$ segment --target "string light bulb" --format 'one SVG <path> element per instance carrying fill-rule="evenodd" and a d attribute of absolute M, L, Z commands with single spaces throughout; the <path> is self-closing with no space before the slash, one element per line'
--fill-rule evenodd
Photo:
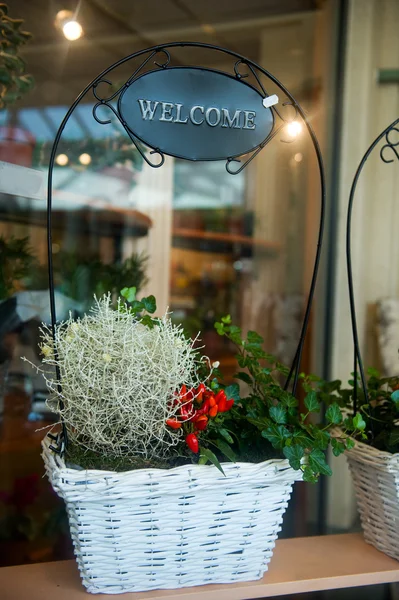
<path fill-rule="evenodd" d="M 83 29 L 80 23 L 76 19 L 76 17 L 72 11 L 66 10 L 62 10 L 57 13 L 55 21 L 55 26 L 63 32 L 63 34 L 68 41 L 75 41 L 80 38 L 83 34 Z"/>
<path fill-rule="evenodd" d="M 82 165 L 86 166 L 90 164 L 92 159 L 90 155 L 87 153 L 82 153 L 79 157 L 79 161 Z"/>
<path fill-rule="evenodd" d="M 299 136 L 302 131 L 302 127 L 301 123 L 295 120 L 287 124 L 285 128 L 287 133 L 290 137 L 295 138 Z"/>
<path fill-rule="evenodd" d="M 83 29 L 79 22 L 75 21 L 68 21 L 63 25 L 62 29 L 63 33 L 67 40 L 71 41 L 75 41 L 81 37 L 83 33 Z"/>
<path fill-rule="evenodd" d="M 55 161 L 59 166 L 65 166 L 68 164 L 69 160 L 68 156 L 65 154 L 60 154 L 56 156 Z"/>

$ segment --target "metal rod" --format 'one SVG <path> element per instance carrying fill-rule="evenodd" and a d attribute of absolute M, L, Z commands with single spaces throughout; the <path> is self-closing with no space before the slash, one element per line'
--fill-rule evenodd
<path fill-rule="evenodd" d="M 354 384 L 353 411 L 356 415 L 357 407 L 357 388 L 358 384 L 357 377 L 357 365 L 359 368 L 361 380 L 365 401 L 368 401 L 368 396 L 367 385 L 359 343 L 353 280 L 352 264 L 351 231 L 353 204 L 358 181 L 365 164 L 371 153 L 383 137 L 388 135 L 391 129 L 395 127 L 399 122 L 399 118 L 382 131 L 369 147 L 361 160 L 354 177 L 350 192 L 347 216 L 346 237 L 346 249 L 347 271 L 349 294 L 351 320 L 353 341 L 354 345 Z M 391 145 L 388 140 L 388 146 Z"/>

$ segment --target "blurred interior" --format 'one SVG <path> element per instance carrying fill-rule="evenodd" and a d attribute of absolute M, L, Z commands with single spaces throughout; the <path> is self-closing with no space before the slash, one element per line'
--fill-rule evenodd
<path fill-rule="evenodd" d="M 76 2 L 13 0 L 12 16 L 26 20 L 24 27 L 34 35 L 21 54 L 35 80 L 35 89 L 0 114 L 0 169 L 0 189 L 0 236 L 28 239 L 28 272 L 14 283 L 16 289 L 0 298 L 2 347 L 0 369 L 0 548 L 0 565 L 70 557 L 71 553 L 63 509 L 43 478 L 40 441 L 53 418 L 45 405 L 46 394 L 41 378 L 20 356 L 38 364 L 39 322 L 49 320 L 46 232 L 46 175 L 52 144 L 60 123 L 74 99 L 100 72 L 121 58 L 144 48 L 174 40 L 190 40 L 223 46 L 252 59 L 276 76 L 302 105 L 319 138 L 326 164 L 329 197 L 325 252 L 301 369 L 345 378 L 350 370 L 351 350 L 342 243 L 345 204 L 355 166 L 371 139 L 398 114 L 399 86 L 380 88 L 375 81 L 375 68 L 398 66 L 392 22 L 399 24 L 399 9 L 393 1 L 359 3 L 315 0 L 250 0 L 246 1 L 136 0 L 89 0 L 79 3 L 77 14 L 85 35 L 69 43 L 53 23 L 59 9 L 76 9 Z M 169 310 L 192 336 L 199 332 L 207 353 L 231 377 L 235 367 L 234 351 L 214 332 L 213 321 L 227 313 L 244 329 L 254 329 L 264 336 L 268 350 L 289 365 L 294 357 L 313 268 L 320 213 L 320 182 L 314 150 L 305 128 L 295 138 L 286 131 L 263 150 L 238 176 L 228 175 L 223 162 L 190 162 L 168 157 L 161 169 L 151 169 L 116 122 L 101 126 L 91 115 L 95 99 L 88 91 L 67 123 L 58 147 L 53 176 L 53 248 L 58 318 L 65 318 L 71 310 L 77 314 L 87 311 L 94 295 L 135 285 L 143 293 L 156 295 L 159 315 Z M 394 231 L 399 215 L 394 203 L 394 181 L 382 175 L 378 164 L 368 169 L 369 185 L 356 215 L 355 250 L 362 341 L 367 349 L 367 361 L 382 363 L 375 328 L 375 306 L 380 297 L 397 295 L 399 277 L 389 269 L 398 244 Z M 340 531 L 358 527 L 349 480 L 344 467 L 337 467 L 337 486 L 298 487 L 285 524 L 285 535 L 304 535 L 320 531 L 327 514 L 329 531 Z M 201 65 L 232 73 L 234 65 L 224 54 L 198 48 L 175 48 L 171 53 L 173 65 Z M 390 248 L 376 256 L 374 249 L 361 247 L 361 240 L 384 236 L 391 216 Z M 115 89 L 131 75 L 136 58 L 110 73 Z M 382 223 L 373 200 L 377 194 L 387 216 Z M 383 198 L 375 180 L 376 171 L 384 182 Z M 8 184 L 10 172 L 19 184 Z M 380 33 L 378 40 L 373 33 L 373 23 Z M 269 95 L 277 89 L 268 82 Z"/>

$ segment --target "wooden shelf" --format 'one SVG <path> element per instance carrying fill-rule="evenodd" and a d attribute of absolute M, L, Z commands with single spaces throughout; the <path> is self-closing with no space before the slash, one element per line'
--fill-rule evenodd
<path fill-rule="evenodd" d="M 318 591 L 323 590 L 379 584 L 399 581 L 399 562 L 386 556 L 364 542 L 360 533 L 339 535 L 290 539 L 277 541 L 275 551 L 268 571 L 262 580 L 230 584 L 210 585 L 172 590 L 159 590 L 147 592 L 129 593 L 123 595 L 124 600 L 155 600 L 163 598 L 173 600 L 244 600 Z M 58 600 L 87 600 L 88 595 L 80 583 L 77 566 L 74 561 L 63 561 L 59 562 L 0 568 L 0 587 L 3 600 L 19 600 L 28 596 L 30 600 L 43 600 L 54 597 Z M 121 600 L 121 595 L 106 595 L 110 599 Z"/>
<path fill-rule="evenodd" d="M 265 250 L 274 255 L 281 250 L 280 245 L 276 243 L 243 235 L 230 233 L 205 231 L 187 228 L 175 228 L 172 229 L 172 237 L 175 239 L 205 243 L 209 246 L 210 251 L 218 252 L 221 246 L 242 246 L 243 248 L 252 249 L 255 247 Z"/>
<path fill-rule="evenodd" d="M 110 237 L 117 235 L 124 235 L 138 237 L 146 236 L 150 227 L 152 226 L 152 220 L 146 215 L 136 210 L 129 210 L 125 209 L 115 210 L 105 210 L 93 208 L 85 208 L 71 211 L 57 210 L 52 210 L 52 219 L 53 229 L 58 230 L 62 230 L 66 228 L 71 231 L 82 234 Z M 46 211 L 37 210 L 31 211 L 14 210 L 11 212 L 0 212 L 0 221 L 45 227 L 47 226 L 47 216 Z"/>

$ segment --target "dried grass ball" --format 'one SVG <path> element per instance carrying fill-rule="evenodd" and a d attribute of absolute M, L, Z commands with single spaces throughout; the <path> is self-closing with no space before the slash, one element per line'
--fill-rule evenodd
<path fill-rule="evenodd" d="M 125 305 L 120 303 L 117 310 L 113 309 L 109 295 L 97 301 L 92 311 L 79 320 L 71 319 L 56 328 L 56 358 L 51 333 L 47 328 L 43 329 L 43 362 L 52 365 L 59 365 L 62 391 L 57 390 L 57 379 L 53 376 L 45 375 L 47 384 L 52 393 L 50 407 L 62 415 L 71 441 L 92 451 L 99 452 L 111 457 L 138 456 L 147 459 L 169 456 L 172 447 L 180 441 L 179 432 L 169 430 L 165 421 L 176 413 L 176 408 L 173 404 L 174 394 L 184 382 L 188 387 L 196 387 L 199 382 L 197 374 L 199 362 L 205 360 L 194 347 L 194 341 L 185 337 L 182 327 L 173 324 L 167 314 L 151 328 L 144 324 L 127 310 Z M 65 406 L 60 409 L 60 399 Z"/>

